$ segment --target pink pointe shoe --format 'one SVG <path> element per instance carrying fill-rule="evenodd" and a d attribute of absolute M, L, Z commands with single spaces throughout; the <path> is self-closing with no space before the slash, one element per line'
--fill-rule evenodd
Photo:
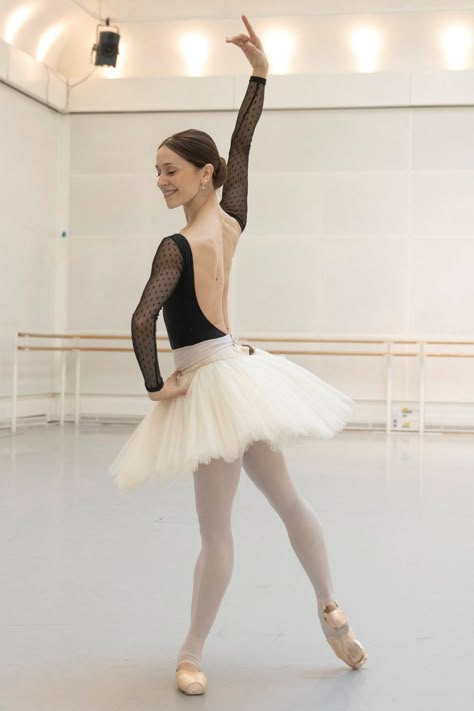
<path fill-rule="evenodd" d="M 203 672 L 197 668 L 195 664 L 190 662 L 181 662 L 177 665 L 176 672 L 176 680 L 178 689 L 188 695 L 193 695 L 204 694 L 207 689 L 207 679 Z M 193 667 L 193 669 L 188 668 L 188 665 Z"/>
<path fill-rule="evenodd" d="M 354 669 L 359 669 L 366 661 L 369 656 L 359 641 L 355 639 L 354 633 L 350 626 L 344 611 L 340 608 L 334 600 L 327 604 L 319 615 L 327 640 L 337 656 Z"/>

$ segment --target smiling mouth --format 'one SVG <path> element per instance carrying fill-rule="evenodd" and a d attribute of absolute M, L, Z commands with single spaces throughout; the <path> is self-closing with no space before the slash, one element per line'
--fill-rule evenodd
<path fill-rule="evenodd" d="M 173 191 L 165 193 L 163 193 L 165 197 L 168 197 L 176 192 L 176 190 Z"/>

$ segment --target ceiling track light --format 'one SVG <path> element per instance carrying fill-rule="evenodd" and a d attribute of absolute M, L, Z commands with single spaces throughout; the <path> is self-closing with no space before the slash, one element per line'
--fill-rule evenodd
<path fill-rule="evenodd" d="M 118 48 L 120 39 L 119 28 L 117 25 L 110 25 L 110 18 L 106 18 L 106 25 L 98 24 L 96 31 L 96 42 L 92 48 L 92 52 L 96 52 L 95 61 L 95 65 L 100 66 L 106 65 L 115 67 L 119 50 Z M 113 32 L 108 28 L 114 28 Z M 107 28 L 102 30 L 100 28 Z"/>

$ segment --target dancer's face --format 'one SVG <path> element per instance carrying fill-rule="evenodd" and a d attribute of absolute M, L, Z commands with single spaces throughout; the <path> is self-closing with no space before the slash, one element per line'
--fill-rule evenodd
<path fill-rule="evenodd" d="M 171 209 L 190 202 L 200 192 L 201 184 L 205 183 L 208 190 L 213 167 L 209 164 L 199 169 L 166 146 L 161 146 L 158 151 L 156 159 L 157 179 L 157 186 L 163 193 L 167 206 Z"/>

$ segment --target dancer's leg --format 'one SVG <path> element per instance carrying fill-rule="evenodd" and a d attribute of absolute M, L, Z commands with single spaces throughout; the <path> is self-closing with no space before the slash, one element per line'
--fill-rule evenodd
<path fill-rule="evenodd" d="M 316 593 L 318 614 L 322 629 L 335 653 L 354 669 L 359 669 L 365 662 L 368 656 L 361 644 L 355 637 L 345 614 L 333 600 L 333 589 L 323 531 L 319 520 L 309 504 L 297 490 L 289 476 L 283 452 L 274 452 L 267 443 L 260 441 L 250 446 L 243 456 L 243 465 L 245 470 L 256 485 L 261 490 L 282 519 L 286 527 L 291 544 L 310 579 Z"/>
<path fill-rule="evenodd" d="M 311 507 L 295 486 L 289 475 L 283 452 L 274 452 L 266 442 L 258 441 L 251 445 L 243 454 L 243 467 L 256 486 L 260 489 L 281 518 L 286 528 L 292 547 L 306 572 L 315 590 L 318 606 L 320 610 L 329 602 L 333 600 L 333 587 L 323 531 L 320 521 Z"/>
<path fill-rule="evenodd" d="M 234 559 L 234 551 L 231 527 L 231 511 L 239 480 L 242 463 L 242 457 L 228 464 L 220 459 L 214 459 L 206 465 L 201 465 L 194 473 L 194 483 L 196 510 L 198 516 L 202 546 L 195 566 L 191 612 L 191 622 L 188 634 L 178 653 L 177 663 L 187 661 L 200 667 L 203 647 L 214 621 L 231 577 Z"/>

